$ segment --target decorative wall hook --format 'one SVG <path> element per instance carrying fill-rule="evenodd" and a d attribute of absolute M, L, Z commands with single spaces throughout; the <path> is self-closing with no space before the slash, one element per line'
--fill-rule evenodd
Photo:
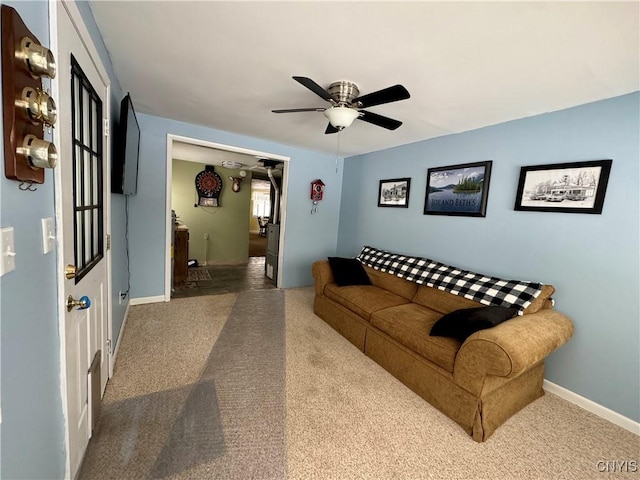
<path fill-rule="evenodd" d="M 19 189 L 23 191 L 29 191 L 34 192 L 38 189 L 32 185 L 34 185 L 34 182 L 30 181 L 22 181 L 18 186 Z"/>

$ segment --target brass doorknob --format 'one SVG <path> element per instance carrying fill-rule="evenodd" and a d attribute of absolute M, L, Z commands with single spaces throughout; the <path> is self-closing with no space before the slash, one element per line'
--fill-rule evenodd
<path fill-rule="evenodd" d="M 49 127 L 55 124 L 57 116 L 56 104 L 52 97 L 47 93 L 39 89 L 35 89 L 31 87 L 25 87 L 22 92 L 22 96 L 20 100 L 16 100 L 16 107 L 23 108 L 31 122 L 36 125 L 40 123 Z"/>
<path fill-rule="evenodd" d="M 21 41 L 20 48 L 15 51 L 15 57 L 25 62 L 25 64 L 34 78 L 44 76 L 51 78 L 55 78 L 56 72 L 56 63 L 52 52 L 48 49 L 40 45 L 28 37 L 23 37 Z"/>
<path fill-rule="evenodd" d="M 26 158 L 30 166 L 37 168 L 53 168 L 56 166 L 58 157 L 56 148 L 54 144 L 44 140 L 39 139 L 35 136 L 30 134 L 25 136 L 23 140 L 23 145 L 16 148 L 16 153 Z"/>
<path fill-rule="evenodd" d="M 67 311 L 70 312 L 73 308 L 77 307 L 81 310 L 89 308 L 91 305 L 90 299 L 86 296 L 82 296 L 80 299 L 76 300 L 70 295 L 67 299 Z"/>
<path fill-rule="evenodd" d="M 74 265 L 70 264 L 65 267 L 65 277 L 68 279 L 72 279 L 76 277 L 77 271 L 77 267 Z"/>

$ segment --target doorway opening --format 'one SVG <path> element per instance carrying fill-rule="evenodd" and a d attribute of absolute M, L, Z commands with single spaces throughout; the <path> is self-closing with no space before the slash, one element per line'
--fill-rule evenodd
<path fill-rule="evenodd" d="M 281 249 L 286 220 L 286 200 L 289 157 L 168 134 L 167 139 L 167 195 L 166 214 L 167 222 L 165 278 L 165 301 L 169 301 L 171 297 L 204 295 L 249 289 L 275 288 L 282 284 L 282 267 L 283 253 Z M 215 181 L 222 184 L 219 195 L 214 200 L 203 198 L 197 183 L 198 176 L 215 174 Z M 261 235 L 260 225 L 268 216 L 269 222 L 277 224 L 277 228 L 271 227 L 271 256 L 266 250 L 267 235 Z M 267 203 L 265 193 L 270 197 Z"/>
<path fill-rule="evenodd" d="M 251 208 L 249 235 L 249 257 L 265 257 L 267 252 L 267 227 L 271 213 L 271 198 L 272 184 L 267 180 L 260 177 L 262 176 L 254 175 L 251 180 L 251 195 L 250 210 Z"/>

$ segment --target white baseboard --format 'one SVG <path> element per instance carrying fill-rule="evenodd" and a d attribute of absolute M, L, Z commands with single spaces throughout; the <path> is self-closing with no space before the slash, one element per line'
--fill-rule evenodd
<path fill-rule="evenodd" d="M 130 305 L 132 306 L 153 303 L 158 303 L 167 301 L 164 295 L 158 295 L 160 296 L 145 297 L 131 298 L 129 304 Z"/>
<path fill-rule="evenodd" d="M 543 387 L 545 391 L 556 395 L 604 419 L 633 433 L 640 436 L 640 423 L 637 422 L 569 390 L 545 379 L 543 382 Z"/>

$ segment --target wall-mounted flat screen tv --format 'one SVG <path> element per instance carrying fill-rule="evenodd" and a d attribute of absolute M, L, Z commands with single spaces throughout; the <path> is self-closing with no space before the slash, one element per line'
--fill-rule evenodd
<path fill-rule="evenodd" d="M 112 192 L 127 195 L 135 195 L 137 191 L 138 169 L 140 134 L 140 130 L 134 109 L 130 94 L 126 94 L 121 103 L 119 124 L 116 129 L 114 137 L 114 150 L 112 160 L 112 177 L 111 188 Z"/>

